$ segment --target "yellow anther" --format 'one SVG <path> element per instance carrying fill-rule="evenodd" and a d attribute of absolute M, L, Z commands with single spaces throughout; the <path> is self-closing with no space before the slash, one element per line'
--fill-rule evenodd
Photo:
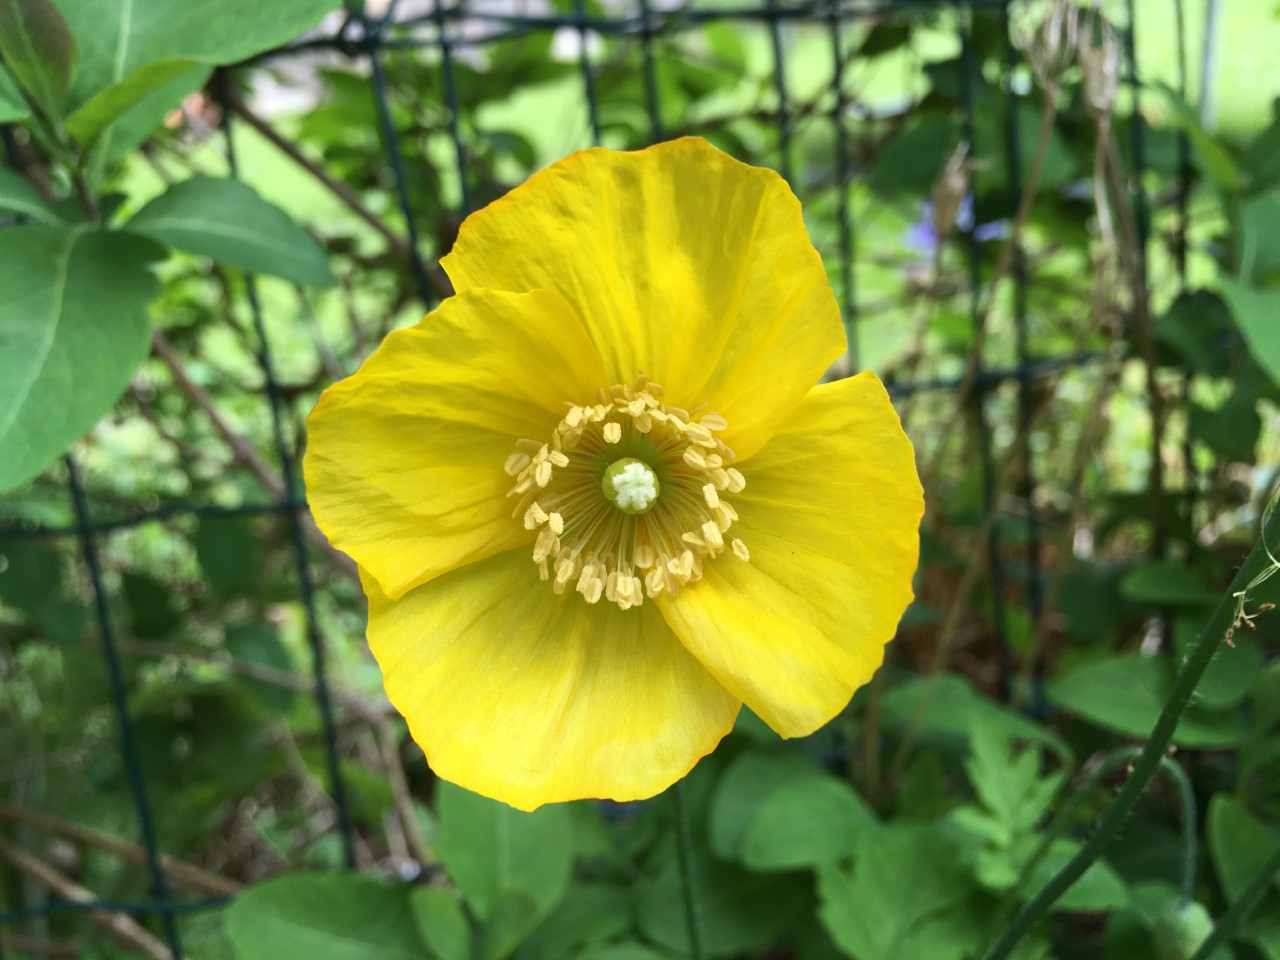
<path fill-rule="evenodd" d="M 750 560 L 750 553 L 746 545 L 741 539 L 733 538 L 731 541 L 731 547 L 732 551 L 736 557 L 745 562 Z"/>
<path fill-rule="evenodd" d="M 720 503 L 716 487 L 713 483 L 707 483 L 702 488 L 703 498 L 709 508 L 714 511 L 720 506 Z"/>
<path fill-rule="evenodd" d="M 515 477 L 525 469 L 531 462 L 530 458 L 527 454 L 518 451 L 511 454 L 507 459 L 504 465 L 504 472 L 510 476 Z"/>
<path fill-rule="evenodd" d="M 605 441 L 611 444 L 615 444 L 620 442 L 622 434 L 621 424 L 615 422 L 611 422 L 604 425 L 602 433 Z"/>
<path fill-rule="evenodd" d="M 547 521 L 549 527 L 557 537 L 562 534 L 564 530 L 564 523 L 562 515 L 557 512 L 553 512 L 548 515 Z"/>
<path fill-rule="evenodd" d="M 742 474 L 735 468 L 730 467 L 725 470 L 728 478 L 728 483 L 726 488 L 732 493 L 736 493 L 740 492 L 746 487 L 746 481 Z"/>
<path fill-rule="evenodd" d="M 530 530 L 536 529 L 548 520 L 548 515 L 543 509 L 535 500 L 525 512 L 523 522 L 525 529 Z M 561 531 L 554 531 L 558 534 Z"/>

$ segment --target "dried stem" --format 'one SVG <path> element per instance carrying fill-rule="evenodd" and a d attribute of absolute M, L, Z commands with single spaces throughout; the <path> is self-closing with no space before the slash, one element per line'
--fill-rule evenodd
<path fill-rule="evenodd" d="M 147 866 L 147 853 L 143 848 L 101 831 L 66 820 L 48 813 L 27 809 L 0 802 L 0 817 L 66 838 L 87 846 L 98 848 L 137 865 Z M 240 891 L 241 884 L 163 853 L 161 863 L 169 879 L 193 891 L 214 896 L 230 896 Z"/>
<path fill-rule="evenodd" d="M 0 836 L 0 855 L 21 873 L 46 886 L 62 898 L 75 901 L 90 902 L 97 899 L 92 891 L 80 886 L 55 868 Z M 173 960 L 171 952 L 161 941 L 124 913 L 90 909 L 87 914 L 97 923 L 117 938 L 125 947 L 142 952 L 156 960 Z"/>
<path fill-rule="evenodd" d="M 287 501 L 289 494 L 281 477 L 241 435 L 229 425 L 208 393 L 193 381 L 182 365 L 170 343 L 160 330 L 155 330 L 152 339 L 153 353 L 162 360 L 170 371 L 178 388 L 206 415 L 217 432 L 232 451 L 237 462 L 243 464 L 268 491 L 270 495 L 283 503 Z M 359 586 L 359 573 L 354 561 L 331 546 L 309 513 L 301 513 L 299 518 L 302 531 L 309 541 L 328 556 L 337 570 Z"/>

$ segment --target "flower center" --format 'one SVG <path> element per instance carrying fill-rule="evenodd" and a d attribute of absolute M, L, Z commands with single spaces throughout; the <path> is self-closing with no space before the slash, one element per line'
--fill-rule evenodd
<path fill-rule="evenodd" d="M 660 487 L 657 476 L 648 465 L 639 460 L 628 457 L 613 462 L 606 470 L 601 480 L 601 491 L 613 504 L 627 514 L 636 515 L 649 511 L 657 501 Z"/>
<path fill-rule="evenodd" d="M 624 610 L 664 594 L 674 596 L 683 587 L 702 578 L 705 563 L 729 549 L 742 561 L 749 561 L 749 551 L 740 539 L 724 537 L 739 516 L 720 493 L 736 493 L 745 488 L 745 478 L 731 465 L 735 455 L 715 434 L 728 425 L 721 415 L 709 412 L 696 414 L 662 403 L 663 388 L 642 376 L 629 385 L 613 385 L 591 405 L 569 404 L 567 413 L 546 441 L 522 439 L 506 462 L 505 471 L 516 480 L 509 495 L 518 498 L 514 514 L 528 530 L 537 530 L 532 559 L 558 595 L 572 583 L 590 604 L 606 598 Z"/>

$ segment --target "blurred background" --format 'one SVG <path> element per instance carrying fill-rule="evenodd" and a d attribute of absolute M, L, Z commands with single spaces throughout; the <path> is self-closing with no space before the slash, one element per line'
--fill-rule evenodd
<path fill-rule="evenodd" d="M 1014 914 L 1078 848 L 1166 703 L 1178 667 L 1251 544 L 1280 478 L 1280 67 L 1280 8 L 1269 2 L 874 2 L 870 0 L 467 0 L 138 2 L 100 10 L 88 0 L 15 0 L 0 17 L 0 527 L 0 957 L 180 960 L 648 960 L 690 956 L 669 797 L 631 805 L 583 802 L 522 814 L 436 781 L 387 700 L 363 638 L 365 605 L 352 567 L 310 522 L 297 469 L 318 393 L 452 291 L 438 266 L 464 218 L 554 160 L 593 143 L 624 149 L 692 133 L 791 182 L 842 307 L 850 349 L 828 377 L 872 368 L 888 383 L 915 447 L 928 502 L 914 602 L 878 676 L 823 732 L 784 744 L 750 714 L 687 781 L 696 895 L 707 957 L 896 960 L 980 958 Z M 1280 674 L 1274 579 L 1248 595 L 1245 613 L 1179 722 L 1172 752 L 1117 842 L 1019 947 L 1019 959 L 1189 960 L 1209 924 L 1260 875 L 1259 903 L 1214 958 L 1280 958 L 1280 888 L 1268 857 L 1280 844 Z M 52 361 L 31 345 L 47 332 Z"/>

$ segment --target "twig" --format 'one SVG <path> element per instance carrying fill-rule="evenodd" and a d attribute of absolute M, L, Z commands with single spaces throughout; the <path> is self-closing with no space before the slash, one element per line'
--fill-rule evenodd
<path fill-rule="evenodd" d="M 0 836 L 0 855 L 19 871 L 46 886 L 65 899 L 83 902 L 93 902 L 96 898 L 92 891 L 80 886 L 50 865 Z M 173 960 L 171 952 L 161 941 L 125 914 L 103 910 L 89 910 L 89 917 L 116 937 L 123 945 L 140 951 L 157 960 Z"/>
<path fill-rule="evenodd" d="M 367 207 L 356 192 L 348 185 L 330 174 L 325 168 L 308 157 L 294 144 L 274 130 L 268 123 L 251 110 L 237 91 L 231 90 L 228 95 L 228 104 L 240 117 L 277 148 L 314 177 L 362 220 L 384 238 L 397 255 L 407 262 L 411 262 L 414 254 L 408 242 L 394 231 Z M 426 271 L 428 280 L 437 296 L 447 298 L 453 294 L 452 284 L 438 267 L 427 265 Z"/>
<path fill-rule="evenodd" d="M 178 388 L 206 415 L 217 432 L 231 449 L 237 461 L 243 464 L 268 491 L 271 496 L 282 502 L 287 501 L 289 495 L 281 478 L 249 443 L 229 425 L 208 393 L 190 378 L 167 339 L 160 330 L 155 330 L 152 339 L 152 350 L 168 367 Z M 309 512 L 301 512 L 299 518 L 303 533 L 309 540 L 330 558 L 337 570 L 359 586 L 359 573 L 355 562 L 332 546 L 316 525 Z"/>
<path fill-rule="evenodd" d="M 403 830 L 405 841 L 414 860 L 423 868 L 435 862 L 435 858 L 423 833 L 414 810 L 413 801 L 400 755 L 394 728 L 385 716 L 373 723 L 383 765 L 388 775 L 388 781 L 392 791 L 398 818 Z"/>
<path fill-rule="evenodd" d="M 104 850 L 132 863 L 143 866 L 147 865 L 147 853 L 141 847 L 96 829 L 78 824 L 47 813 L 27 809 L 0 802 L 0 817 L 68 838 L 82 844 Z M 170 878 L 194 891 L 215 896 L 230 896 L 240 891 L 241 884 L 161 852 L 161 863 Z"/>

